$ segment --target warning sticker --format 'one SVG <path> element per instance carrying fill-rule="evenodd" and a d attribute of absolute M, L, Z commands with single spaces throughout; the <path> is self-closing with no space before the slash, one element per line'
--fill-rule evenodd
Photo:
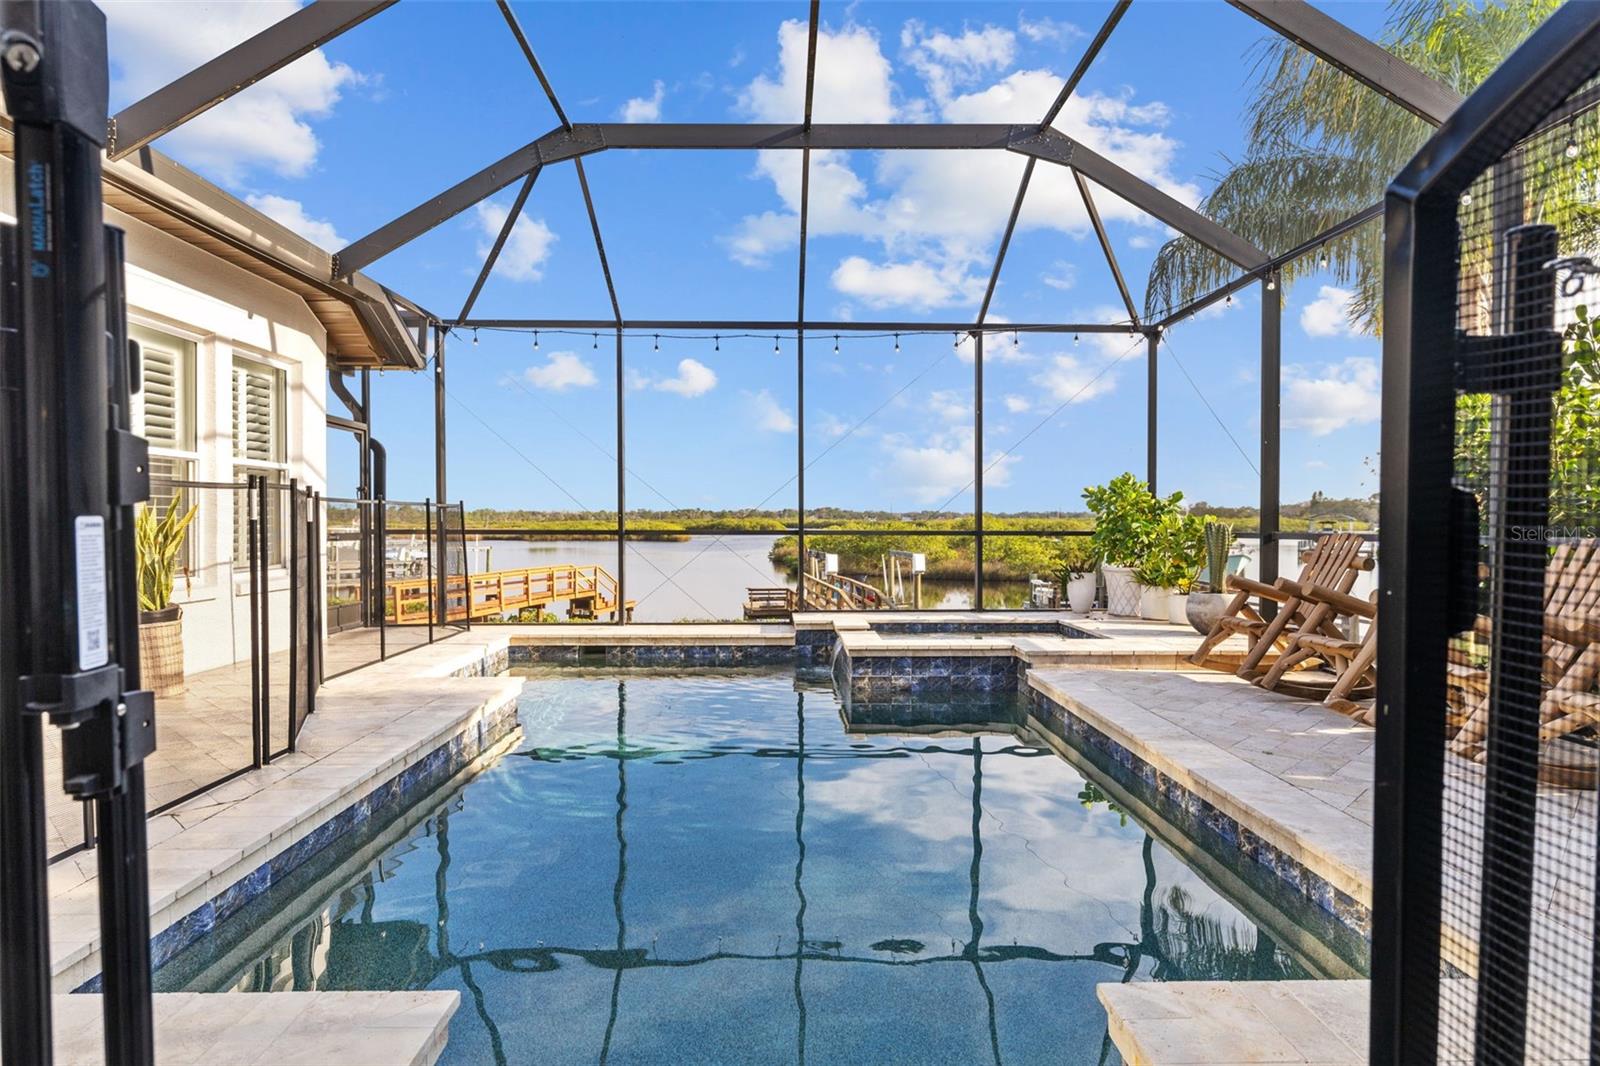
<path fill-rule="evenodd" d="M 104 519 L 99 516 L 80 516 L 75 519 L 75 549 L 77 598 L 78 666 L 81 671 L 104 666 L 109 659 L 106 572 L 105 531 Z"/>

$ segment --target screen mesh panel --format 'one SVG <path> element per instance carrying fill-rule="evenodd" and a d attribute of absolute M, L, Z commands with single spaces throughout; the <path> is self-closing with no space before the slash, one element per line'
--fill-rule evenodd
<path fill-rule="evenodd" d="M 1442 762 L 1438 1057 L 1440 1061 L 1576 1063 L 1593 1061 L 1597 728 L 1600 716 L 1600 356 L 1590 311 L 1600 316 L 1600 282 L 1589 261 L 1600 258 L 1600 120 L 1593 108 L 1593 82 L 1563 98 L 1544 101 L 1536 130 L 1489 164 L 1459 197 L 1454 342 L 1455 604 L 1447 653 Z"/>

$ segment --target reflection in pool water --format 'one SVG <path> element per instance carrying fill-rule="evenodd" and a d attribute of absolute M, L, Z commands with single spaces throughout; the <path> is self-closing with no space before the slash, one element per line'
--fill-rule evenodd
<path fill-rule="evenodd" d="M 1010 708 L 945 709 L 938 721 L 897 719 L 849 729 L 833 694 L 773 673 L 598 676 L 574 672 L 530 679 L 521 707 L 523 746 L 430 811 L 378 852 L 261 914 L 244 915 L 157 975 L 163 987 L 254 990 L 458 988 L 463 997 L 442 1062 L 1118 1062 L 1093 986 L 1106 981 L 1299 978 L 1312 974 L 1051 751 L 994 729 Z M 989 724 L 977 733 L 949 724 L 960 718 Z"/>

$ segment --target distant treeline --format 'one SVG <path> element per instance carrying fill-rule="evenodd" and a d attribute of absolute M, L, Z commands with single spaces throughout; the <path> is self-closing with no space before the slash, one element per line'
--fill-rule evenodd
<path fill-rule="evenodd" d="M 627 524 L 630 533 L 645 534 L 640 539 L 685 540 L 689 530 L 709 528 L 754 533 L 784 533 L 798 523 L 794 510 L 735 510 L 681 509 L 666 511 L 628 511 Z M 605 539 L 614 536 L 616 512 L 477 508 L 466 512 L 466 528 L 470 534 L 493 536 L 496 530 L 563 530 L 562 539 Z M 808 513 L 808 546 L 834 552 L 820 543 L 831 532 L 866 528 L 971 531 L 973 515 L 946 511 L 892 512 L 822 508 Z M 1377 495 L 1363 498 L 1332 498 L 1316 493 L 1311 500 L 1281 505 L 1281 528 L 1287 532 L 1306 532 L 1332 526 L 1363 529 L 1377 524 Z M 985 529 L 1089 530 L 1093 526 L 1089 513 L 1062 511 L 985 514 Z M 1189 505 L 1190 513 L 1215 516 L 1242 531 L 1259 529 L 1259 510 L 1254 507 L 1227 507 L 1199 501 Z M 1001 565 L 1006 558 L 1029 556 L 1025 538 L 996 537 L 985 541 L 986 564 Z M 388 504 L 385 517 L 390 530 L 421 529 L 426 521 L 422 507 L 406 504 Z M 915 547 L 918 538 L 897 537 L 892 547 L 925 552 L 932 568 L 936 556 L 949 560 L 944 542 L 963 538 L 933 537 L 925 547 Z M 354 521 L 354 506 L 329 506 L 329 526 L 335 528 Z M 774 550 L 775 561 L 794 554 L 793 537 L 786 537 Z M 454 511 L 448 512 L 444 523 L 453 532 L 457 525 Z M 869 538 L 851 536 L 851 544 L 865 544 Z M 873 555 L 857 547 L 850 554 Z"/>

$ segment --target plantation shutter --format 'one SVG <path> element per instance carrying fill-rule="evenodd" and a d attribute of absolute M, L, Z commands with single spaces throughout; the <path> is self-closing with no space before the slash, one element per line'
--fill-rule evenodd
<path fill-rule="evenodd" d="M 143 391 L 143 434 L 152 447 L 179 450 L 186 446 L 182 368 L 180 357 L 175 350 L 148 343 L 142 344 Z"/>
<path fill-rule="evenodd" d="M 232 392 L 233 420 L 234 425 L 233 454 L 235 459 L 247 462 L 274 463 L 279 461 L 277 408 L 278 402 L 277 373 L 270 369 L 237 362 L 234 368 Z"/>

